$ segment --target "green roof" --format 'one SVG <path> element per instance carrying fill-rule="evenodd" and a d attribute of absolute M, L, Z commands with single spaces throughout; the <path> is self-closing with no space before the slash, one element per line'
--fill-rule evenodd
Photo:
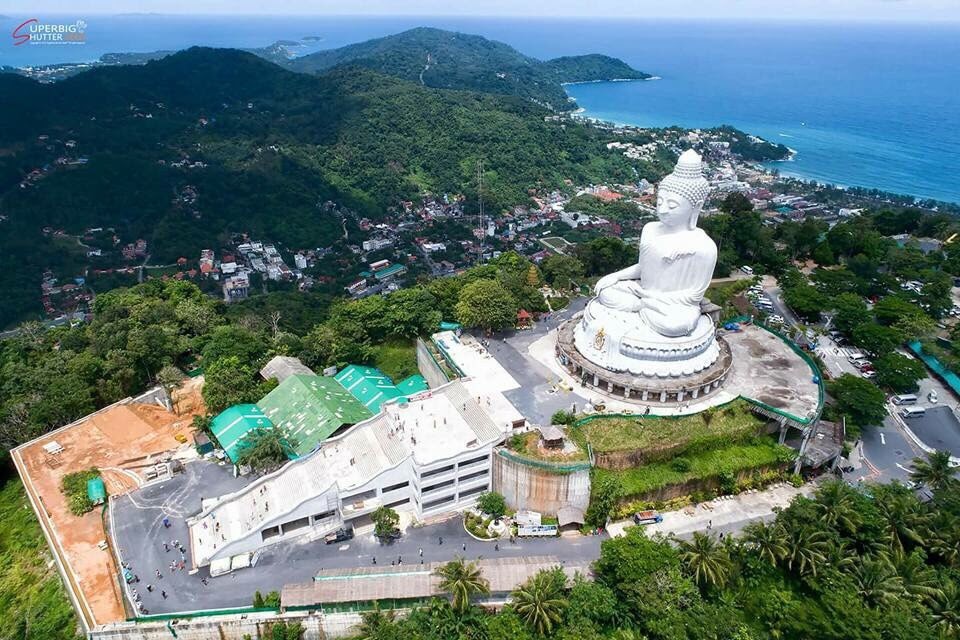
<path fill-rule="evenodd" d="M 395 385 L 389 377 L 377 368 L 358 365 L 349 365 L 335 376 L 335 380 L 341 384 L 356 399 L 373 413 L 379 413 L 383 403 L 390 400 L 408 396 L 429 388 L 421 375 L 414 375 Z"/>
<path fill-rule="evenodd" d="M 241 442 L 251 430 L 262 428 L 269 428 L 273 426 L 272 422 L 268 419 L 257 405 L 251 404 L 234 405 L 222 412 L 213 419 L 211 426 L 211 430 L 221 447 L 232 462 L 237 463 Z"/>
<path fill-rule="evenodd" d="M 300 457 L 310 452 L 342 426 L 356 424 L 374 415 L 331 377 L 302 374 L 290 376 L 256 404 L 275 425 L 282 428 L 297 441 L 296 452 Z"/>

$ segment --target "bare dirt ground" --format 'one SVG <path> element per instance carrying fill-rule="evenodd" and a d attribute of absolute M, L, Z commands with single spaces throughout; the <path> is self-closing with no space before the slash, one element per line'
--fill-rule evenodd
<path fill-rule="evenodd" d="M 20 447 L 12 452 L 19 471 L 45 531 L 54 543 L 54 553 L 65 568 L 70 590 L 76 594 L 81 614 L 90 626 L 127 618 L 121 599 L 118 567 L 109 549 L 102 549 L 97 545 L 108 539 L 100 506 L 80 518 L 71 514 L 65 497 L 60 490 L 61 479 L 67 474 L 95 467 L 100 469 L 109 495 L 122 495 L 142 484 L 141 469 L 151 465 L 173 450 L 192 446 L 192 412 L 202 408 L 202 402 L 197 402 L 201 381 L 189 381 L 175 406 L 189 406 L 191 411 L 179 416 L 159 406 L 122 401 Z M 42 448 L 55 440 L 63 449 L 62 453 L 52 456 Z"/>

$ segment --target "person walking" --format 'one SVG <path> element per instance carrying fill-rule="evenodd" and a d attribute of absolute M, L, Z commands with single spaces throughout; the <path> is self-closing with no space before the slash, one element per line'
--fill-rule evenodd
<path fill-rule="evenodd" d="M 419 549 L 419 556 L 422 557 L 423 557 L 423 550 L 421 546 Z"/>
<path fill-rule="evenodd" d="M 153 587 L 152 584 L 147 584 L 146 588 L 148 592 L 152 592 L 153 591 Z"/>
<path fill-rule="evenodd" d="M 373 556 L 372 559 L 372 564 L 375 565 L 377 564 L 377 561 L 375 556 Z"/>
<path fill-rule="evenodd" d="M 156 575 L 158 579 L 162 579 L 162 577 L 163 577 L 161 572 L 158 568 L 156 571 Z"/>
<path fill-rule="evenodd" d="M 441 545 L 443 544 L 443 540 L 442 536 L 439 536 L 439 545 Z"/>
<path fill-rule="evenodd" d="M 165 590 L 161 590 L 161 593 L 162 597 L 164 600 L 167 599 L 167 594 Z"/>

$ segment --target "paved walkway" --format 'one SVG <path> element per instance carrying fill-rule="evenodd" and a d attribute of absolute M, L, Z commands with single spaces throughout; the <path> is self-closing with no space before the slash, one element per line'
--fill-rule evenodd
<path fill-rule="evenodd" d="M 778 484 L 762 491 L 753 491 L 734 496 L 727 496 L 676 511 L 662 513 L 663 519 L 661 523 L 646 526 L 644 530 L 649 535 L 660 533 L 666 535 L 673 534 L 678 537 L 687 538 L 697 531 L 709 531 L 713 533 L 737 534 L 750 523 L 759 520 L 767 521 L 773 519 L 775 515 L 774 508 L 787 506 L 798 495 L 810 496 L 817 486 L 814 481 L 797 488 L 787 484 Z M 627 527 L 634 526 L 631 519 L 611 523 L 608 528 L 608 533 L 614 537 L 623 535 Z"/>

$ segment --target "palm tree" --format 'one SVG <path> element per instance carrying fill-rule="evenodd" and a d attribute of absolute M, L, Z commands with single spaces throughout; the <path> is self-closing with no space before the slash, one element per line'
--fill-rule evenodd
<path fill-rule="evenodd" d="M 934 623 L 942 638 L 960 638 L 960 591 L 955 582 L 945 581 L 943 587 L 943 594 L 931 604 L 932 616 Z"/>
<path fill-rule="evenodd" d="M 853 573 L 859 595 L 869 605 L 874 607 L 893 602 L 904 593 L 904 587 L 902 579 L 898 576 L 894 567 L 886 555 L 881 554 L 872 559 L 864 559 Z"/>
<path fill-rule="evenodd" d="M 391 609 L 384 611 L 380 609 L 378 601 L 374 601 L 373 608 L 369 611 L 361 613 L 361 623 L 358 628 L 358 634 L 359 638 L 366 639 L 376 637 L 381 630 L 395 622 L 395 611 Z"/>
<path fill-rule="evenodd" d="M 678 544 L 680 549 L 680 558 L 699 584 L 711 586 L 721 586 L 727 581 L 731 568 L 731 562 L 727 550 L 712 536 L 699 532 L 695 532 L 691 541 L 680 540 Z"/>
<path fill-rule="evenodd" d="M 940 558 L 949 566 L 956 566 L 960 560 L 960 519 L 945 513 L 941 513 L 930 529 L 928 537 L 928 545 L 931 553 Z"/>
<path fill-rule="evenodd" d="M 830 527 L 849 534 L 854 533 L 862 522 L 862 517 L 855 500 L 856 495 L 855 490 L 846 483 L 840 480 L 833 480 L 826 483 L 817 491 L 815 507 L 821 515 L 823 523 Z"/>
<path fill-rule="evenodd" d="M 786 556 L 787 568 L 793 572 L 794 568 L 800 574 L 810 573 L 816 576 L 818 566 L 826 560 L 826 555 L 830 546 L 826 534 L 822 531 L 807 526 L 797 528 L 788 532 L 787 541 L 788 552 Z"/>
<path fill-rule="evenodd" d="M 452 605 L 454 610 L 461 614 L 467 610 L 470 604 L 470 598 L 475 594 L 489 594 L 489 585 L 478 566 L 473 562 L 467 563 L 462 556 L 457 556 L 454 560 L 447 563 L 435 570 L 434 575 L 442 579 L 438 588 L 452 594 Z"/>
<path fill-rule="evenodd" d="M 512 608 L 523 621 L 540 635 L 548 635 L 553 631 L 555 626 L 561 622 L 567 602 L 563 595 L 566 582 L 566 577 L 560 568 L 540 571 L 512 593 Z"/>
<path fill-rule="evenodd" d="M 923 534 L 929 521 L 928 514 L 922 511 L 919 501 L 904 487 L 898 487 L 891 485 L 876 493 L 876 504 L 882 519 L 891 550 L 894 554 L 903 554 L 906 548 L 906 544 L 911 543 L 918 546 L 923 546 L 925 541 Z"/>
<path fill-rule="evenodd" d="M 928 604 L 944 595 L 940 585 L 940 581 L 936 573 L 925 561 L 924 555 L 921 551 L 917 550 L 912 553 L 893 560 L 897 575 L 901 578 L 905 591 L 911 596 L 921 602 Z"/>
<path fill-rule="evenodd" d="M 746 526 L 744 539 L 747 544 L 752 546 L 761 558 L 773 566 L 775 566 L 788 555 L 789 550 L 786 541 L 786 531 L 780 523 L 774 523 L 769 525 L 761 520 Z"/>
<path fill-rule="evenodd" d="M 826 555 L 826 563 L 835 569 L 842 572 L 852 568 L 858 563 L 859 557 L 852 547 L 851 543 L 846 540 L 842 540 L 839 544 L 833 545 L 831 547 Z"/>
<path fill-rule="evenodd" d="M 956 477 L 960 467 L 952 466 L 950 461 L 951 455 L 949 451 L 943 450 L 938 450 L 933 453 L 927 455 L 926 459 L 922 458 L 914 458 L 911 464 L 912 468 L 910 475 L 911 480 L 920 485 L 931 488 L 935 491 L 941 491 L 956 482 Z"/>

